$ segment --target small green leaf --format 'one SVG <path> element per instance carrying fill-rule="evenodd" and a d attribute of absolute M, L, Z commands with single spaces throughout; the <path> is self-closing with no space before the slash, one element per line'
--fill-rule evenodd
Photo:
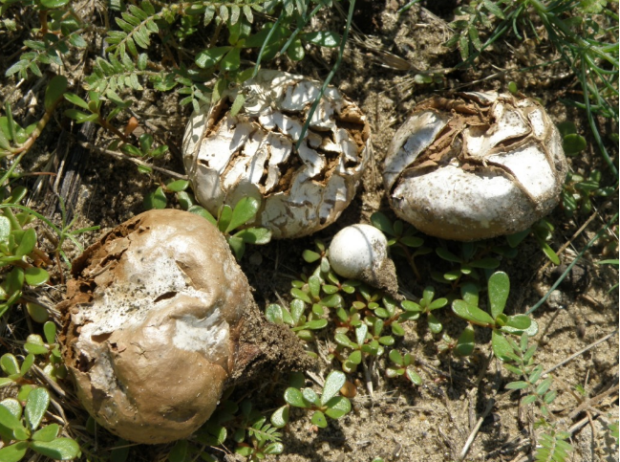
<path fill-rule="evenodd" d="M 198 67 L 206 69 L 215 66 L 222 58 L 222 57 L 232 49 L 232 47 L 228 46 L 222 47 L 215 47 L 204 50 L 200 52 L 196 55 L 195 62 Z"/>
<path fill-rule="evenodd" d="M 0 366 L 6 375 L 11 375 L 18 374 L 20 369 L 19 363 L 16 357 L 13 354 L 7 353 L 0 358 Z"/>
<path fill-rule="evenodd" d="M 77 95 L 72 93 L 66 93 L 63 95 L 65 99 L 71 103 L 76 105 L 90 112 L 90 108 L 87 102 L 81 98 Z"/>
<path fill-rule="evenodd" d="M 487 313 L 482 310 L 481 309 L 462 300 L 455 300 L 452 304 L 452 308 L 455 314 L 464 319 L 481 326 L 493 326 L 495 323 L 494 319 Z"/>
<path fill-rule="evenodd" d="M 32 442 L 31 447 L 33 450 L 47 457 L 58 460 L 68 460 L 76 458 L 80 455 L 80 449 L 78 444 L 75 440 L 68 438 L 57 438 L 50 442 Z"/>
<path fill-rule="evenodd" d="M 70 3 L 68 2 L 71 0 L 40 0 L 42 6 L 46 8 L 51 9 L 59 8 L 65 6 Z"/>
<path fill-rule="evenodd" d="M 7 446 L 3 447 L 0 451 L 0 461 L 5 462 L 17 462 L 21 460 L 25 455 L 28 449 L 28 442 L 24 441 L 21 441 L 14 444 Z"/>
<path fill-rule="evenodd" d="M 394 349 L 390 351 L 388 357 L 389 355 L 390 360 L 399 366 L 403 366 L 403 358 L 401 354 L 398 350 Z"/>
<path fill-rule="evenodd" d="M 429 313 L 428 316 L 428 324 L 429 328 L 433 334 L 435 334 L 440 333 L 443 327 L 441 321 L 437 318 L 431 313 Z"/>
<path fill-rule="evenodd" d="M 566 135 L 563 139 L 562 145 L 566 155 L 571 156 L 575 156 L 587 148 L 587 140 L 582 136 L 575 133 Z"/>
<path fill-rule="evenodd" d="M 312 262 L 318 261 L 321 256 L 320 254 L 311 250 L 304 250 L 302 254 L 303 259 L 307 262 L 310 263 L 314 263 Z"/>
<path fill-rule="evenodd" d="M 510 281 L 508 276 L 505 272 L 499 271 L 490 276 L 488 283 L 488 293 L 490 304 L 492 317 L 496 319 L 498 315 L 503 313 L 510 290 Z"/>
<path fill-rule="evenodd" d="M 240 54 L 241 48 L 234 48 L 228 52 L 221 61 L 220 66 L 223 70 L 228 71 L 234 71 L 240 68 Z"/>
<path fill-rule="evenodd" d="M 291 291 L 291 295 L 297 299 L 301 300 L 306 303 L 311 304 L 313 303 L 312 300 L 307 293 L 297 288 L 292 288 Z"/>
<path fill-rule="evenodd" d="M 348 356 L 347 361 L 351 366 L 352 367 L 356 366 L 360 364 L 362 360 L 362 354 L 360 350 L 355 350 Z"/>
<path fill-rule="evenodd" d="M 328 408 L 325 412 L 327 416 L 333 419 L 338 419 L 348 413 L 351 409 L 351 405 L 349 400 L 346 397 L 338 396 L 329 400 L 326 404 Z"/>
<path fill-rule="evenodd" d="M 35 358 L 34 354 L 31 353 L 27 355 L 22 364 L 19 372 L 20 376 L 24 376 L 30 369 L 34 363 Z"/>
<path fill-rule="evenodd" d="M 442 247 L 438 247 L 436 250 L 437 255 L 441 258 L 447 261 L 457 263 L 462 263 L 462 260 L 454 254 L 448 250 Z"/>
<path fill-rule="evenodd" d="M 529 228 L 525 230 L 511 235 L 506 236 L 508 243 L 511 248 L 515 248 L 530 234 L 531 230 L 531 228 Z"/>
<path fill-rule="evenodd" d="M 225 231 L 227 233 L 253 220 L 260 206 L 260 202 L 256 199 L 252 197 L 244 197 L 236 204 L 229 223 Z"/>
<path fill-rule="evenodd" d="M 344 385 L 346 381 L 346 377 L 345 374 L 339 371 L 332 371 L 326 378 L 321 399 L 321 404 L 324 405 L 333 397 L 337 395 L 339 391 Z"/>
<path fill-rule="evenodd" d="M 45 354 L 49 352 L 43 341 L 40 335 L 34 334 L 30 334 L 27 338 L 24 348 L 30 353 L 35 354 Z"/>
<path fill-rule="evenodd" d="M 315 406 L 318 406 L 320 401 L 319 402 L 319 397 L 317 393 L 313 390 L 310 388 L 305 388 L 302 390 L 302 394 L 306 402 L 307 402 Z"/>
<path fill-rule="evenodd" d="M 62 76 L 54 76 L 51 80 L 46 89 L 44 104 L 46 111 L 52 110 L 53 108 L 62 97 L 67 87 L 67 81 L 66 77 Z"/>
<path fill-rule="evenodd" d="M 494 353 L 497 357 L 503 361 L 508 360 L 509 356 L 513 351 L 512 347 L 503 334 L 497 330 L 493 330 L 492 337 L 492 348 Z"/>
<path fill-rule="evenodd" d="M 412 368 L 408 367 L 406 370 L 406 374 L 408 378 L 413 384 L 418 386 L 422 384 L 422 379 Z"/>
<path fill-rule="evenodd" d="M 540 242 L 540 247 L 547 257 L 553 264 L 558 265 L 560 264 L 560 260 L 556 252 L 545 242 Z"/>
<path fill-rule="evenodd" d="M 278 442 L 272 442 L 267 445 L 264 450 L 264 453 L 270 455 L 277 455 L 281 454 L 284 450 L 284 446 L 282 443 Z"/>
<path fill-rule="evenodd" d="M 44 330 L 45 338 L 48 344 L 51 344 L 55 342 L 56 330 L 56 326 L 54 322 L 48 321 L 43 326 Z"/>
<path fill-rule="evenodd" d="M 49 273 L 45 270 L 41 268 L 33 267 L 25 269 L 24 273 L 25 283 L 31 286 L 37 286 L 41 285 L 45 283 L 49 280 Z"/>
<path fill-rule="evenodd" d="M 241 92 L 239 92 L 235 98 L 230 110 L 230 115 L 231 117 L 235 117 L 242 108 L 244 104 L 246 99 L 245 95 Z"/>
<path fill-rule="evenodd" d="M 549 389 L 553 382 L 553 378 L 552 377 L 548 377 L 540 383 L 536 389 L 536 394 L 540 396 L 541 395 L 545 394 Z"/>
<path fill-rule="evenodd" d="M 385 234 L 392 236 L 394 236 L 394 232 L 393 227 L 391 222 L 384 214 L 380 212 L 375 212 L 371 217 L 371 223 L 377 228 Z"/>
<path fill-rule="evenodd" d="M 280 305 L 276 304 L 270 304 L 265 311 L 265 316 L 269 322 L 276 324 L 284 324 L 283 315 L 283 309 Z"/>
<path fill-rule="evenodd" d="M 249 244 L 262 245 L 269 243 L 271 241 L 272 233 L 271 231 L 265 228 L 255 228 L 253 227 L 244 229 L 236 233 L 234 236 L 239 238 L 244 242 Z"/>
<path fill-rule="evenodd" d="M 320 411 L 315 411 L 311 419 L 311 422 L 315 425 L 320 428 L 326 428 L 327 426 L 327 421 L 325 415 Z"/>
<path fill-rule="evenodd" d="M 168 456 L 168 462 L 185 462 L 187 459 L 189 446 L 188 441 L 183 439 L 184 440 L 178 440 L 172 448 Z"/>
<path fill-rule="evenodd" d="M 307 403 L 304 401 L 302 392 L 296 388 L 290 387 L 285 390 L 284 397 L 285 401 L 289 404 L 295 407 L 305 408 L 308 407 Z"/>
<path fill-rule="evenodd" d="M 401 303 L 401 307 L 405 310 L 409 312 L 421 312 L 422 310 L 419 304 L 416 303 L 412 301 L 406 300 Z"/>
<path fill-rule="evenodd" d="M 318 31 L 316 32 L 306 33 L 302 35 L 303 39 L 308 42 L 319 46 L 326 47 L 336 47 L 340 44 L 341 38 L 339 34 L 335 32 L 325 31 Z"/>
<path fill-rule="evenodd" d="M 457 340 L 457 344 L 454 350 L 455 355 L 460 357 L 472 355 L 475 347 L 475 334 L 474 330 L 471 326 L 467 326 L 463 331 Z"/>
<path fill-rule="evenodd" d="M 8 243 L 11 230 L 10 220 L 7 217 L 0 215 L 0 243 L 6 244 Z"/>
<path fill-rule="evenodd" d="M 213 215 L 204 208 L 202 206 L 196 205 L 192 205 L 188 210 L 188 212 L 198 215 L 204 218 L 212 224 L 212 225 L 217 226 L 217 221 Z"/>
<path fill-rule="evenodd" d="M 354 350 L 357 348 L 357 344 L 344 334 L 339 333 L 334 336 L 334 339 L 338 345 L 342 345 L 344 347 L 352 349 L 350 350 Z"/>
<path fill-rule="evenodd" d="M 490 269 L 494 269 L 498 267 L 499 267 L 500 263 L 496 258 L 484 258 L 486 259 L 475 260 L 468 264 L 473 268 Z"/>
<path fill-rule="evenodd" d="M 157 209 L 164 209 L 167 204 L 167 198 L 164 192 L 162 187 L 158 187 L 156 190 L 148 194 L 144 199 L 143 203 L 146 210 Z"/>
<path fill-rule="evenodd" d="M 3 427 L 12 431 L 16 439 L 21 439 L 23 440 L 28 438 L 29 434 L 27 430 L 22 424 L 18 417 L 15 416 L 4 404 L 0 404 L 0 427 Z"/>
<path fill-rule="evenodd" d="M 276 410 L 271 416 L 270 421 L 273 426 L 277 428 L 281 428 L 285 427 L 289 420 L 289 405 L 284 405 Z"/>
<path fill-rule="evenodd" d="M 35 229 L 29 228 L 23 233 L 18 247 L 15 252 L 15 256 L 22 257 L 28 255 L 34 250 L 36 244 L 37 238 Z"/>
<path fill-rule="evenodd" d="M 511 390 L 521 390 L 526 388 L 530 385 L 527 382 L 523 381 L 514 381 L 516 382 L 511 382 L 507 384 L 506 384 L 505 388 Z"/>
<path fill-rule="evenodd" d="M 239 261 L 242 259 L 245 252 L 245 245 L 244 241 L 240 238 L 236 236 L 231 236 L 226 239 L 237 260 Z"/>
<path fill-rule="evenodd" d="M 45 388 L 40 387 L 32 390 L 28 397 L 25 408 L 24 414 L 28 425 L 31 430 L 35 430 L 39 425 L 48 407 L 50 400 L 49 394 Z"/>
<path fill-rule="evenodd" d="M 305 50 L 301 40 L 297 37 L 291 44 L 287 50 L 286 53 L 291 60 L 296 61 L 301 61 L 305 56 Z"/>
<path fill-rule="evenodd" d="M 188 188 L 189 184 L 189 180 L 175 180 L 170 182 L 166 185 L 166 189 L 171 192 L 179 192 L 184 191 Z"/>
<path fill-rule="evenodd" d="M 31 440 L 38 441 L 49 442 L 55 439 L 58 434 L 60 428 L 58 424 L 51 424 L 37 431 L 32 435 Z"/>
<path fill-rule="evenodd" d="M 527 330 L 530 326 L 532 321 L 530 317 L 526 315 L 515 315 L 513 316 L 509 316 L 507 320 L 506 325 L 519 330 Z"/>

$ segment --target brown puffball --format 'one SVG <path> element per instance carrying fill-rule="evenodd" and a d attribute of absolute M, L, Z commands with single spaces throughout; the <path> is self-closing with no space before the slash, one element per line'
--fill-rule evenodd
<path fill-rule="evenodd" d="M 67 314 L 63 340 L 67 366 L 75 382 L 80 401 L 98 423 L 120 437 L 140 443 L 164 443 L 188 437 L 206 421 L 215 409 L 228 378 L 258 353 L 242 348 L 246 359 L 240 358 L 239 338 L 243 323 L 257 325 L 257 311 L 247 279 L 236 262 L 223 235 L 202 217 L 177 210 L 154 210 L 139 215 L 119 226 L 104 236 L 75 261 L 72 270 L 75 278 L 68 285 L 67 300 L 59 306 Z"/>

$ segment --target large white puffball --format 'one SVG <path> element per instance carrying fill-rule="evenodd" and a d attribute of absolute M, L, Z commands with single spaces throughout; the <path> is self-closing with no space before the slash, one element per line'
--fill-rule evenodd
<path fill-rule="evenodd" d="M 425 233 L 439 238 L 469 241 L 516 233 L 530 227 L 533 223 L 552 211 L 559 201 L 568 166 L 562 147 L 561 136 L 543 107 L 533 99 L 515 97 L 510 94 L 488 93 L 463 93 L 452 99 L 434 99 L 420 103 L 394 136 L 385 160 L 384 181 L 391 207 L 397 215 Z"/>
<path fill-rule="evenodd" d="M 352 279 L 362 279 L 365 272 L 377 275 L 388 256 L 387 251 L 388 244 L 386 238 L 382 232 L 373 226 L 364 224 L 357 224 L 344 228 L 335 235 L 329 247 L 329 260 L 332 268 L 338 275 Z"/>
<path fill-rule="evenodd" d="M 322 83 L 299 76 L 272 70 L 263 70 L 242 86 L 226 92 L 218 103 L 204 108 L 190 118 L 183 141 L 183 158 L 197 201 L 215 216 L 223 204 L 234 206 L 243 197 L 251 196 L 262 201 L 254 225 L 269 228 L 274 239 L 300 237 L 314 233 L 332 224 L 352 201 L 371 151 L 369 122 L 360 109 L 335 88 L 328 86 L 309 122 L 310 108 L 321 91 Z M 233 116 L 232 108 L 240 93 L 246 96 L 245 106 Z M 300 143 L 301 133 L 306 122 L 309 128 Z"/>

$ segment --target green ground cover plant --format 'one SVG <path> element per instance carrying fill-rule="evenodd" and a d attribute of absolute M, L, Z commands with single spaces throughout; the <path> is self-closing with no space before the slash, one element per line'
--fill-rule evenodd
<path fill-rule="evenodd" d="M 400 298 L 355 280 L 346 280 L 332 272 L 325 240 L 315 240 L 315 247 L 298 252 L 302 263 L 279 303 L 265 303 L 266 320 L 291 328 L 320 367 L 322 373 L 275 379 L 268 407 L 246 392 L 228 391 L 213 417 L 191 438 L 158 449 L 158 458 L 172 462 L 217 461 L 232 453 L 252 462 L 287 453 L 287 438 L 297 421 L 313 425 L 319 434 L 347 424 L 355 404 L 351 386 L 372 396 L 375 391 L 397 393 L 414 391 L 437 380 L 436 371 L 415 354 L 405 339 L 413 331 L 450 364 L 472 364 L 482 351 L 497 359 L 511 377 L 502 390 L 518 395 L 519 402 L 536 416 L 529 453 L 538 461 L 565 461 L 575 457 L 574 435 L 557 415 L 557 399 L 566 393 L 538 361 L 540 330 L 533 314 L 587 252 L 599 267 L 617 267 L 617 216 L 606 212 L 603 206 L 618 197 L 617 148 L 618 108 L 618 43 L 608 38 L 618 31 L 618 12 L 607 0 L 464 1 L 454 13 L 445 47 L 456 49 L 451 69 L 456 72 L 479 66 L 487 51 L 505 40 L 516 44 L 530 36 L 555 50 L 547 65 L 562 62 L 575 78 L 579 88 L 561 99 L 586 121 L 578 127 L 570 119 L 560 126 L 565 150 L 579 170 L 570 171 L 562 195 L 562 212 L 567 220 L 603 215 L 603 223 L 566 261 L 557 244 L 567 230 L 552 219 L 543 219 L 517 235 L 473 243 L 454 243 L 431 238 L 383 210 L 372 214 L 369 221 L 386 235 L 403 284 L 415 287 Z M 103 433 L 91 420 L 83 426 L 74 407 L 56 393 L 67 384 L 58 336 L 59 315 L 33 297 L 32 293 L 62 282 L 71 265 L 68 249 L 84 250 L 80 237 L 98 226 L 76 227 L 77 217 L 69 221 L 62 197 L 60 219 L 54 220 L 27 203 L 34 192 L 27 160 L 50 135 L 51 126 L 94 124 L 101 129 L 98 148 L 141 161 L 134 176 L 152 179 L 157 166 L 174 150 L 174 138 L 153 132 L 134 117 L 140 94 L 175 95 L 180 105 L 195 110 L 219 100 L 226 89 L 241 86 L 263 66 L 315 62 L 317 50 L 333 50 L 333 62 L 321 70 L 326 85 L 334 78 L 353 43 L 355 3 L 328 0 L 134 1 L 111 0 L 103 3 L 102 20 L 95 24 L 74 0 L 0 0 L 0 34 L 17 44 L 5 68 L 2 85 L 38 84 L 42 91 L 33 116 L 7 102 L 0 111 L 0 319 L 3 330 L 15 323 L 15 341 L 2 339 L 0 390 L 14 390 L 14 396 L 0 400 L 0 462 L 45 458 L 120 462 L 139 459 L 139 452 L 127 442 Z M 261 204 L 249 197 L 213 216 L 196 202 L 187 179 L 174 177 L 143 189 L 144 209 L 178 207 L 204 217 L 224 234 L 239 262 L 247 262 L 248 244 L 270 244 L 270 231 L 251 225 Z M 570 263 L 562 276 L 528 312 L 514 293 L 507 269 L 531 243 L 551 264 Z M 83 60 L 90 62 L 86 74 L 72 78 L 71 67 Z M 446 83 L 418 72 L 419 88 Z M 251 96 L 241 92 L 231 107 L 235 114 Z M 340 29 L 334 30 L 324 19 L 339 12 Z M 618 423 L 613 418 L 608 430 L 618 441 Z M 64 407 L 69 418 L 55 415 L 50 406 Z M 411 2 L 398 9 L 401 16 L 417 2 Z M 97 438 L 113 441 L 104 451 Z M 93 42 L 102 49 L 92 57 Z"/>

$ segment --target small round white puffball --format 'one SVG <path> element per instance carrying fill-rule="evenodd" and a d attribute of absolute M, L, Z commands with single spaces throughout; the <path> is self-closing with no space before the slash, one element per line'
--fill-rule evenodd
<path fill-rule="evenodd" d="M 371 225 L 357 224 L 341 229 L 334 237 L 329 248 L 329 260 L 332 268 L 337 274 L 346 278 L 366 280 L 371 284 L 375 281 L 384 263 L 388 259 L 387 252 L 388 241 L 381 231 Z"/>

